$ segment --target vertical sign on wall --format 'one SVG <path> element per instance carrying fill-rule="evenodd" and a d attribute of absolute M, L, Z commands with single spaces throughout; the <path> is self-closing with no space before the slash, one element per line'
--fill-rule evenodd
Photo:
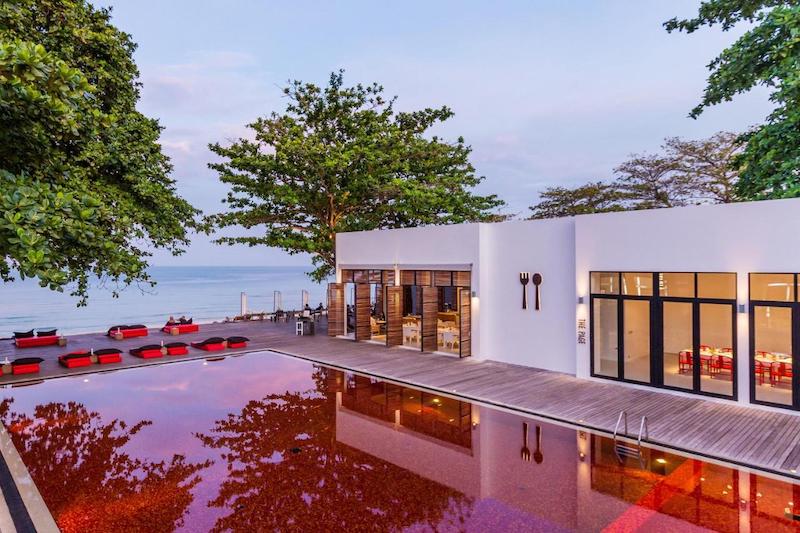
<path fill-rule="evenodd" d="M 586 318 L 580 318 L 577 322 L 577 344 L 586 344 Z"/>

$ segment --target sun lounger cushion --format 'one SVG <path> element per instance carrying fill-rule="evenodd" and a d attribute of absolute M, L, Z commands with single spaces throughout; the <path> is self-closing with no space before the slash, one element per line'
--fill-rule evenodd
<path fill-rule="evenodd" d="M 249 340 L 249 338 L 241 336 L 232 336 L 227 339 L 227 344 L 228 348 L 242 348 L 246 347 Z"/>
<path fill-rule="evenodd" d="M 109 329 L 107 333 L 108 336 L 113 337 L 119 332 L 123 338 L 129 338 L 147 336 L 148 331 L 145 325 L 121 325 L 119 326 L 115 326 Z"/>
<path fill-rule="evenodd" d="M 188 354 L 188 344 L 181 342 L 166 343 L 165 346 L 167 349 L 167 354 L 172 356 L 179 355 L 184 355 Z"/>
<path fill-rule="evenodd" d="M 36 332 L 36 336 L 39 337 L 46 337 L 55 336 L 57 332 L 57 329 L 52 329 L 50 330 L 37 330 Z"/>
<path fill-rule="evenodd" d="M 191 343 L 193 347 L 207 351 L 217 351 L 225 349 L 225 339 L 221 337 L 213 337 L 200 342 Z"/>
<path fill-rule="evenodd" d="M 179 334 L 184 334 L 189 333 L 198 332 L 200 329 L 198 324 L 187 323 L 185 324 L 180 324 L 166 325 L 161 329 L 166 333 L 171 333 L 173 328 L 177 329 Z"/>
<path fill-rule="evenodd" d="M 59 338 L 56 334 L 52 336 L 48 336 L 17 338 L 15 339 L 15 343 L 18 348 L 41 347 L 43 346 L 56 345 L 59 343 Z"/>
<path fill-rule="evenodd" d="M 122 356 L 121 358 L 122 351 L 118 349 L 110 348 L 106 349 L 95 350 L 94 354 L 97 358 L 98 364 L 103 364 L 118 363 L 122 361 Z"/>
<path fill-rule="evenodd" d="M 32 330 L 25 332 L 14 332 L 13 335 L 15 339 L 28 338 L 34 337 L 34 331 L 32 328 Z"/>
<path fill-rule="evenodd" d="M 40 364 L 43 360 L 42 358 L 30 357 L 19 358 L 11 362 L 13 375 L 37 373 L 40 371 Z"/>
<path fill-rule="evenodd" d="M 147 345 L 139 348 L 131 349 L 130 351 L 131 355 L 145 359 L 154 358 L 159 358 L 163 356 L 162 350 L 160 345 Z"/>
<path fill-rule="evenodd" d="M 74 368 L 88 366 L 92 365 L 91 354 L 87 351 L 78 351 L 66 354 L 65 354 L 58 357 L 59 364 L 67 368 Z"/>

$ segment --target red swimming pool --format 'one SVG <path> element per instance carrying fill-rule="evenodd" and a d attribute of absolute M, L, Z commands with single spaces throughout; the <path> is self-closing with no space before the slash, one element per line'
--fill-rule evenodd
<path fill-rule="evenodd" d="M 49 381 L 33 386 L 2 390 L 1 417 L 53 517 L 62 531 L 365 531 L 675 531 L 707 529 L 721 531 L 795 531 L 794 504 L 800 501 L 800 487 L 786 480 L 652 449 L 621 449 L 606 437 L 429 393 L 270 354 L 252 354 L 215 361 L 195 361 Z"/>

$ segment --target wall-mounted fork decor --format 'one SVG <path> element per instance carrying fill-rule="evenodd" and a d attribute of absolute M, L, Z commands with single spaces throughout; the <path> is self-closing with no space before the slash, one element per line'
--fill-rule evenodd
<path fill-rule="evenodd" d="M 522 309 L 525 310 L 527 309 L 527 285 L 530 279 L 530 272 L 520 272 L 519 276 L 520 282 L 523 286 Z"/>

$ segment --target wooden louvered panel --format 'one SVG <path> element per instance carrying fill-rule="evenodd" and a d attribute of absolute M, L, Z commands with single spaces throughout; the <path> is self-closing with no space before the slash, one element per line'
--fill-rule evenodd
<path fill-rule="evenodd" d="M 376 284 L 380 284 L 382 281 L 382 271 L 380 270 L 371 270 L 369 271 L 368 272 L 368 277 L 369 283 Z"/>
<path fill-rule="evenodd" d="M 384 287 L 379 284 L 375 284 L 375 306 L 376 312 L 379 317 L 385 317 L 384 296 Z"/>
<path fill-rule="evenodd" d="M 370 318 L 371 314 L 370 305 L 370 285 L 366 283 L 355 283 L 355 341 L 365 340 L 369 340 L 371 336 Z"/>
<path fill-rule="evenodd" d="M 437 351 L 438 300 L 438 289 L 435 287 L 422 287 L 422 331 L 421 335 L 422 339 L 422 351 L 429 352 Z"/>
<path fill-rule="evenodd" d="M 401 285 L 415 285 L 415 271 L 404 270 L 400 271 Z"/>
<path fill-rule="evenodd" d="M 452 286 L 452 271 L 434 271 L 434 285 L 438 287 L 439 286 Z"/>
<path fill-rule="evenodd" d="M 382 270 L 382 283 L 385 285 L 395 285 L 395 270 Z"/>
<path fill-rule="evenodd" d="M 402 345 L 403 340 L 402 335 L 403 297 L 403 287 L 399 286 L 389 286 L 386 288 L 387 332 L 387 346 L 397 346 Z"/>
<path fill-rule="evenodd" d="M 416 285 L 420 286 L 427 287 L 432 285 L 432 276 L 431 271 L 418 270 L 416 273 Z"/>
<path fill-rule="evenodd" d="M 328 336 L 335 336 L 344 334 L 344 315 L 345 311 L 344 284 L 340 283 L 330 283 L 328 287 Z"/>
<path fill-rule="evenodd" d="M 453 285 L 460 287 L 470 287 L 471 283 L 471 271 L 454 271 L 453 274 Z"/>
<path fill-rule="evenodd" d="M 368 283 L 369 281 L 368 270 L 355 270 L 353 275 L 353 279 L 354 283 Z"/>
<path fill-rule="evenodd" d="M 353 270 L 346 269 L 341 271 L 341 277 L 342 283 L 352 283 L 353 281 L 353 274 L 354 276 Z"/>
<path fill-rule="evenodd" d="M 459 334 L 460 350 L 460 357 L 466 357 L 471 356 L 471 295 L 469 289 L 459 289 L 460 332 Z"/>

